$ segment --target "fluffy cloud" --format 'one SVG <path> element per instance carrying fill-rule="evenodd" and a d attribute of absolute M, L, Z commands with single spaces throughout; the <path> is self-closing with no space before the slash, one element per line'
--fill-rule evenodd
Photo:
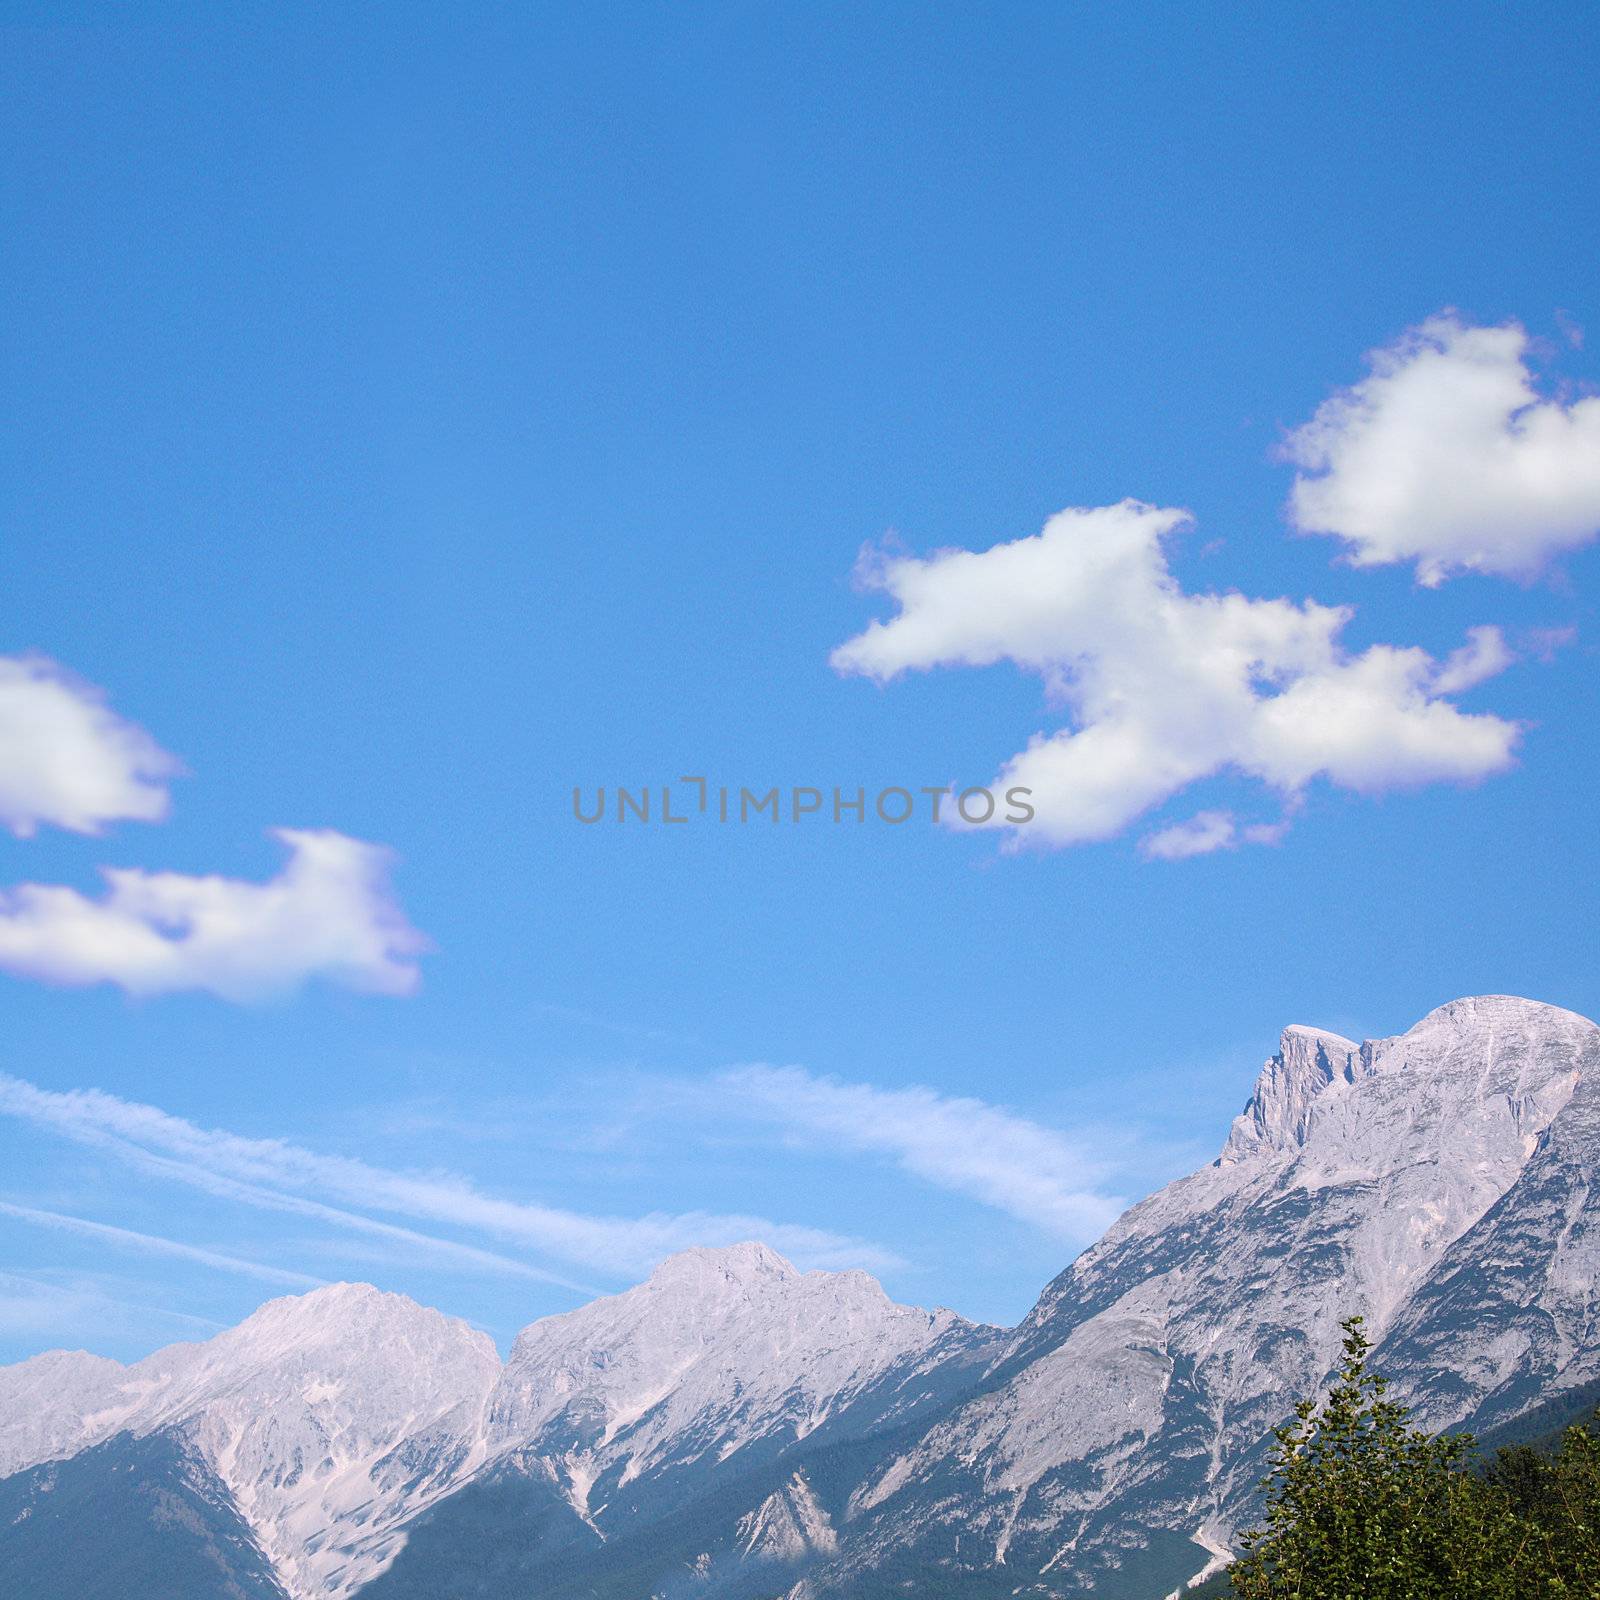
<path fill-rule="evenodd" d="M 42 823 L 84 833 L 96 833 L 107 823 L 120 820 L 155 821 L 166 815 L 166 780 L 178 772 L 178 763 L 143 730 L 110 712 L 98 691 L 78 681 L 45 657 L 0 657 L 0 824 L 21 838 L 32 835 Z"/>
<path fill-rule="evenodd" d="M 1357 566 L 1415 561 L 1420 581 L 1433 587 L 1455 572 L 1473 571 L 1525 578 L 1600 533 L 1600 397 L 1566 403 L 1539 397 L 1527 363 L 1529 336 L 1519 324 L 1478 328 L 1445 314 L 1423 323 L 1392 346 L 1370 355 L 1371 375 L 1330 399 L 1286 443 L 1287 456 L 1311 475 L 1297 478 L 1290 501 L 1291 520 L 1302 532 L 1334 535 L 1346 541 Z"/>
<path fill-rule="evenodd" d="M 107 891 L 96 900 L 68 887 L 28 884 L 0 892 L 0 970 L 68 985 L 110 982 L 138 995 L 201 989 L 235 1001 L 288 990 L 315 975 L 375 994 L 407 994 L 417 985 L 416 955 L 426 946 L 389 893 L 387 851 L 333 832 L 284 829 L 273 833 L 289 850 L 289 862 L 277 877 L 264 884 L 134 869 L 106 869 Z M 168 807 L 166 781 L 181 769 L 146 732 L 109 711 L 101 694 L 44 657 L 0 657 L 0 825 L 25 838 L 43 823 L 90 834 L 117 820 L 160 821 Z"/>
<path fill-rule="evenodd" d="M 1004 767 L 993 786 L 1030 788 L 1037 818 L 1017 831 L 1019 841 L 1062 846 L 1109 838 L 1196 781 L 1227 772 L 1259 779 L 1291 807 L 1314 778 L 1367 793 L 1440 781 L 1471 782 L 1507 767 L 1518 729 L 1497 716 L 1465 713 L 1443 696 L 1500 669 L 1510 657 L 1497 633 L 1483 629 L 1442 665 L 1421 649 L 1377 645 L 1352 656 L 1339 643 L 1351 610 L 1282 599 L 1183 591 L 1168 568 L 1162 540 L 1187 522 L 1185 513 L 1125 500 L 1116 506 L 1065 509 L 1038 534 L 980 552 L 948 550 L 924 558 L 880 553 L 867 558 L 860 576 L 895 600 L 899 612 L 839 647 L 831 659 L 837 671 L 887 681 L 908 670 L 1009 661 L 1044 678 L 1052 697 L 1066 706 L 1073 728 L 1039 735 Z M 1156 854 L 1193 854 L 1244 838 L 1270 837 L 1271 824 L 1238 833 L 1213 825 L 1183 833 L 1180 849 L 1150 843 Z"/>
<path fill-rule="evenodd" d="M 0 893 L 0 970 L 71 986 L 110 982 L 138 996 L 195 989 L 238 1001 L 289 990 L 316 976 L 367 992 L 405 995 L 419 981 L 415 960 L 426 942 L 409 924 L 388 888 L 388 851 L 332 831 L 274 830 L 290 856 L 280 875 L 264 883 L 136 869 L 106 869 L 107 892 L 94 900 L 69 887 L 28 884 Z"/>
<path fill-rule="evenodd" d="M 1099 1167 L 1065 1135 L 976 1099 L 945 1096 L 923 1086 L 891 1090 L 812 1075 L 799 1068 L 754 1067 L 734 1070 L 720 1077 L 719 1088 L 737 1110 L 769 1119 L 788 1131 L 824 1137 L 831 1147 L 890 1155 L 907 1171 L 931 1183 L 975 1199 L 1067 1239 L 1084 1244 L 1099 1236 L 1126 1203 L 1096 1190 Z"/>
<path fill-rule="evenodd" d="M 459 1228 L 606 1274 L 643 1276 L 664 1256 L 693 1245 L 725 1245 L 759 1237 L 803 1266 L 884 1269 L 904 1264 L 891 1253 L 861 1239 L 757 1216 L 696 1212 L 627 1217 L 599 1216 L 488 1195 L 463 1177 L 395 1171 L 350 1158 L 325 1155 L 287 1141 L 249 1137 L 202 1127 L 157 1108 L 97 1091 L 52 1091 L 0 1073 L 0 1112 L 118 1157 L 142 1172 L 255 1208 L 312 1217 L 342 1229 L 384 1236 L 494 1272 L 509 1268 L 533 1278 L 585 1288 L 528 1263 L 465 1242 L 424 1235 L 369 1214 L 375 1212 Z"/>

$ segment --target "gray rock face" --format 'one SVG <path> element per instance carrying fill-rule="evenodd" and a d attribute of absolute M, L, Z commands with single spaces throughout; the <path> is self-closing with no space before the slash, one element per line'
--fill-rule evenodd
<path fill-rule="evenodd" d="M 371 1600 L 432 1600 L 445 1585 L 461 1596 L 674 1595 L 700 1590 L 769 1600 L 790 1568 L 838 1552 L 831 1514 L 801 1466 L 787 1463 L 935 1415 L 982 1371 L 1000 1336 L 952 1315 L 897 1305 L 863 1272 L 800 1272 L 761 1244 L 676 1254 L 635 1289 L 535 1323 L 520 1334 L 487 1411 L 484 1472 L 471 1490 L 438 1507 L 392 1567 L 368 1589 Z M 499 1560 L 477 1561 L 487 1526 L 505 1541 Z"/>
<path fill-rule="evenodd" d="M 1600 1028 L 1568 1012 L 1505 996 L 1444 1005 L 1402 1036 L 1359 1044 L 1315 1028 L 1288 1028 L 1216 1162 L 1137 1204 L 1047 1288 L 1027 1320 L 1007 1334 L 895 1304 L 863 1273 L 800 1273 L 760 1244 L 686 1252 L 663 1263 L 645 1284 L 524 1329 L 503 1369 L 484 1336 L 400 1297 L 349 1285 L 270 1303 L 232 1332 L 125 1367 L 78 1353 L 54 1353 L 0 1371 L 0 1468 L 32 1505 L 39 1462 L 90 1462 L 121 1438 L 163 1443 L 206 1490 L 207 1539 L 252 1583 L 248 1541 L 292 1600 L 465 1600 L 771 1599 L 858 1600 L 925 1591 L 1147 1600 L 1220 1561 L 1251 1504 L 1271 1428 L 1331 1373 L 1345 1316 L 1364 1315 L 1381 1365 L 1431 1426 L 1491 1426 L 1600 1374 Z M 103 1497 L 86 1464 L 82 1503 Z"/>
<path fill-rule="evenodd" d="M 1523 1046 L 1546 1060 L 1551 1092 L 1559 1096 L 1569 1075 L 1575 1079 L 1563 1106 L 1541 1127 L 1541 1114 L 1526 1111 L 1517 1086 L 1507 1086 L 1507 1110 L 1525 1118 L 1531 1151 L 1516 1180 L 1455 1243 L 1395 1318 L 1382 1351 L 1427 1419 L 1437 1426 L 1464 1421 L 1483 1431 L 1526 1409 L 1533 1401 L 1594 1379 L 1600 1347 L 1600 1057 L 1590 1025 L 1569 1017 L 1570 1031 L 1549 1028 L 1536 1037 L 1523 1035 Z"/>
<path fill-rule="evenodd" d="M 729 1465 L 740 1469 L 840 1423 L 859 1405 L 876 1427 L 917 1402 L 919 1374 L 940 1372 L 986 1342 L 986 1333 L 947 1311 L 928 1312 L 894 1303 L 865 1272 L 800 1272 L 764 1245 L 747 1244 L 720 1249 L 694 1249 L 669 1258 L 638 1288 L 532 1324 L 519 1335 L 490 1405 L 486 1441 L 491 1458 L 521 1450 L 556 1463 L 580 1515 L 589 1515 L 597 1483 L 606 1501 L 638 1480 Z"/>

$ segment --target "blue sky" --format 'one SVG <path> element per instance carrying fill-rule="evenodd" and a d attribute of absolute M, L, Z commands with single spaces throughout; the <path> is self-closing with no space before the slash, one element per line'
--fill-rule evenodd
<path fill-rule="evenodd" d="M 1595 415 L 1599 174 L 1587 106 L 1599 55 L 1590 8 L 1458 8 L 1450 29 L 1397 8 L 748 6 L 261 8 L 0 5 L 6 426 L 0 433 L 0 643 L 19 703 L 59 718 L 54 790 L 30 790 L 40 719 L 0 721 L 0 883 L 78 891 L 88 922 L 42 929 L 37 901 L 0 901 L 1 1069 L 0 1360 L 61 1343 L 127 1356 L 229 1322 L 298 1281 L 364 1277 L 469 1316 L 497 1334 L 636 1278 L 659 1250 L 759 1226 L 807 1264 L 867 1264 L 896 1296 L 1011 1321 L 1119 1204 L 1212 1156 L 1285 1023 L 1381 1036 L 1461 993 L 1516 992 L 1597 1014 Z M 1070 775 L 1038 832 L 879 825 L 579 826 L 571 791 L 699 775 L 750 788 L 987 784 L 1030 744 L 1098 724 L 1136 775 L 1095 809 Z M 101 937 L 172 937 L 105 917 L 103 867 L 182 875 L 124 896 L 212 897 L 222 952 L 159 946 L 158 973 Z M 1134 513 L 967 567 L 933 558 L 1031 540 L 1055 513 L 1131 499 L 1191 514 L 1159 537 Z M 1194 694 L 1243 629 L 1286 634 L 1236 705 Z M 1065 599 L 1055 554 L 1120 539 L 1131 577 Z M 1542 407 L 1518 443 L 1459 398 L 1522 374 Z M 1357 704 L 1323 702 L 1375 645 L 1427 652 Z M 1200 596 L 1231 591 L 1284 606 L 1219 620 Z M 1315 701 L 1285 738 L 1272 702 L 1301 679 Z M 271 829 L 314 830 L 292 884 Z"/>

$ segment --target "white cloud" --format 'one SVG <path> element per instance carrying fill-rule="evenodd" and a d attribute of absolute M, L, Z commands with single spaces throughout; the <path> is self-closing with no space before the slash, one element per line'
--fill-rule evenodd
<path fill-rule="evenodd" d="M 65 886 L 26 884 L 0 892 L 0 970 L 66 985 L 113 984 L 140 995 L 199 989 L 238 1001 L 290 990 L 314 976 L 385 995 L 410 993 L 418 981 L 415 959 L 427 943 L 409 924 L 388 888 L 389 852 L 330 830 L 274 830 L 290 854 L 282 873 L 264 884 L 136 869 L 105 869 L 107 890 L 97 899 Z M 110 712 L 101 694 L 44 657 L 0 657 L 0 825 L 25 838 L 45 822 L 89 834 L 119 819 L 160 820 L 168 808 L 165 781 L 180 769 L 145 731 Z"/>
<path fill-rule="evenodd" d="M 179 764 L 139 727 L 118 717 L 106 705 L 99 691 L 77 680 L 55 663 L 41 656 L 0 657 L 0 824 L 19 837 L 31 836 L 42 823 L 92 835 L 115 820 L 157 821 L 167 813 L 166 780 L 180 772 Z"/>
<path fill-rule="evenodd" d="M 980 551 L 946 550 L 924 558 L 879 553 L 864 564 L 862 577 L 897 602 L 897 615 L 875 623 L 832 653 L 836 670 L 887 681 L 908 670 L 1009 661 L 1042 677 L 1075 726 L 1038 735 L 1003 768 L 992 789 L 1029 788 L 1037 817 L 1015 829 L 1016 842 L 1060 846 L 1112 838 L 1139 816 L 1201 779 L 1227 772 L 1262 781 L 1291 808 L 1316 777 L 1362 793 L 1442 781 L 1471 782 L 1509 766 L 1518 729 L 1498 716 L 1464 713 L 1441 692 L 1504 665 L 1486 631 L 1443 667 L 1421 649 L 1377 645 L 1353 656 L 1339 643 L 1350 609 L 1225 593 L 1184 593 L 1168 568 L 1162 540 L 1188 521 L 1184 512 L 1125 501 L 1115 506 L 1066 509 L 1049 520 L 1040 534 Z M 1269 827 L 1239 835 L 1253 840 L 1276 836 Z"/>
<path fill-rule="evenodd" d="M 57 1093 L 0 1073 L 0 1111 L 116 1155 L 146 1171 L 242 1203 L 314 1217 L 339 1226 L 413 1241 L 421 1249 L 463 1252 L 489 1269 L 509 1264 L 532 1276 L 580 1288 L 548 1272 L 449 1240 L 433 1239 L 375 1218 L 329 1206 L 328 1202 L 463 1228 L 611 1275 L 644 1275 L 664 1256 L 692 1245 L 722 1245 L 758 1237 L 801 1264 L 821 1267 L 858 1266 L 882 1270 L 902 1264 L 897 1257 L 865 1241 L 818 1229 L 751 1216 L 696 1212 L 635 1217 L 597 1216 L 486 1195 L 461 1176 L 392 1171 L 346 1157 L 323 1155 L 285 1141 L 204 1129 L 156 1108 L 93 1090 Z"/>
<path fill-rule="evenodd" d="M 1232 849 L 1243 843 L 1271 845 L 1280 842 L 1287 833 L 1289 825 L 1287 817 L 1276 822 L 1240 825 L 1232 812 L 1207 809 L 1185 820 L 1147 835 L 1140 843 L 1140 852 L 1150 859 L 1181 860 L 1226 849 Z"/>
<path fill-rule="evenodd" d="M 0 1214 L 17 1220 L 143 1253 L 172 1257 L 290 1287 L 306 1289 L 320 1286 L 326 1281 L 316 1277 L 188 1244 L 179 1241 L 52 1211 L 17 1205 L 0 1200 Z"/>
<path fill-rule="evenodd" d="M 744 1113 L 765 1117 L 787 1130 L 824 1137 L 832 1147 L 890 1155 L 906 1171 L 940 1187 L 967 1196 L 1069 1240 L 1086 1243 L 1101 1234 L 1126 1203 L 1098 1191 L 1099 1167 L 1066 1135 L 976 1099 L 944 1096 L 929 1088 L 887 1089 L 812 1075 L 801 1069 L 751 1066 L 720 1075 L 718 1085 Z"/>
<path fill-rule="evenodd" d="M 1527 579 L 1600 532 L 1600 398 L 1591 396 L 1568 403 L 1539 396 L 1527 363 L 1530 339 L 1521 325 L 1471 326 L 1447 313 L 1431 319 L 1369 357 L 1371 375 L 1327 400 L 1285 443 L 1288 457 L 1312 476 L 1297 477 L 1290 500 L 1290 518 L 1301 532 L 1333 535 L 1347 541 L 1355 565 L 1415 561 L 1420 582 L 1433 587 L 1455 572 L 1474 571 Z"/>
<path fill-rule="evenodd" d="M 1452 653 L 1434 676 L 1431 687 L 1434 694 L 1449 694 L 1460 693 L 1501 672 L 1515 660 L 1499 628 L 1491 626 L 1480 626 L 1469 630 L 1469 642 Z"/>
<path fill-rule="evenodd" d="M 1141 844 L 1142 852 L 1152 858 L 1170 860 L 1184 859 L 1231 847 L 1238 841 L 1238 828 L 1233 814 L 1225 811 L 1208 810 L 1148 836 Z"/>
<path fill-rule="evenodd" d="M 332 831 L 281 829 L 272 834 L 288 848 L 289 860 L 278 876 L 260 885 L 221 877 L 107 868 L 107 893 L 95 900 L 67 887 L 28 884 L 0 893 L 0 970 L 71 986 L 110 982 L 137 996 L 196 989 L 237 1001 L 289 990 L 316 976 L 367 992 L 397 995 L 411 992 L 419 979 L 414 959 L 427 943 L 409 924 L 387 885 L 388 851 Z"/>

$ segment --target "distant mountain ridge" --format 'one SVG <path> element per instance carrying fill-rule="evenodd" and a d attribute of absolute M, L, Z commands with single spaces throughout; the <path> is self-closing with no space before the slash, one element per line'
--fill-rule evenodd
<path fill-rule="evenodd" d="M 1600 1379 L 1600 1028 L 1573 1013 L 1510 996 L 1453 1001 L 1398 1038 L 1359 1043 L 1313 1028 L 1288 1028 L 1216 1161 L 1137 1204 L 1056 1279 L 1017 1329 L 1002 1331 L 895 1304 L 863 1273 L 801 1273 L 760 1244 L 683 1252 L 637 1287 L 526 1328 L 503 1366 L 484 1335 L 398 1296 L 348 1284 L 276 1301 L 205 1345 L 174 1346 L 130 1367 L 60 1351 L 0 1371 L 0 1588 L 36 1600 L 83 1600 L 82 1573 L 54 1572 L 41 1525 L 63 1482 L 111 1583 L 122 1560 L 130 1594 L 160 1547 L 187 1577 L 162 1600 L 255 1600 L 278 1585 L 289 1600 L 681 1600 L 868 1600 L 893 1594 L 1146 1599 L 1220 1565 L 1254 1494 L 1270 1429 L 1333 1368 L 1341 1317 L 1360 1311 L 1378 1342 L 1377 1361 L 1429 1425 L 1493 1427 Z"/>
<path fill-rule="evenodd" d="M 237 1327 L 202 1344 L 175 1345 L 129 1367 L 79 1352 L 53 1352 L 0 1370 L 0 1472 L 8 1484 L 45 1462 L 80 1459 L 113 1441 L 171 1440 L 174 1484 L 210 1472 L 209 1505 L 243 1520 L 270 1569 L 294 1599 L 352 1595 L 389 1564 L 415 1517 L 435 1501 L 479 1477 L 524 1476 L 552 1547 L 599 1542 L 595 1507 L 646 1519 L 801 1440 L 865 1433 L 944 1398 L 996 1334 L 953 1315 L 896 1305 L 864 1272 L 802 1273 L 762 1244 L 675 1254 L 638 1287 L 529 1325 L 503 1367 L 489 1339 L 459 1320 L 365 1285 L 342 1284 L 268 1302 Z M 783 1543 L 783 1517 L 775 1506 L 749 1539 Z M 802 1494 L 788 1514 L 797 1529 L 809 1516 Z M 8 1539 L 0 1529 L 0 1573 Z"/>

